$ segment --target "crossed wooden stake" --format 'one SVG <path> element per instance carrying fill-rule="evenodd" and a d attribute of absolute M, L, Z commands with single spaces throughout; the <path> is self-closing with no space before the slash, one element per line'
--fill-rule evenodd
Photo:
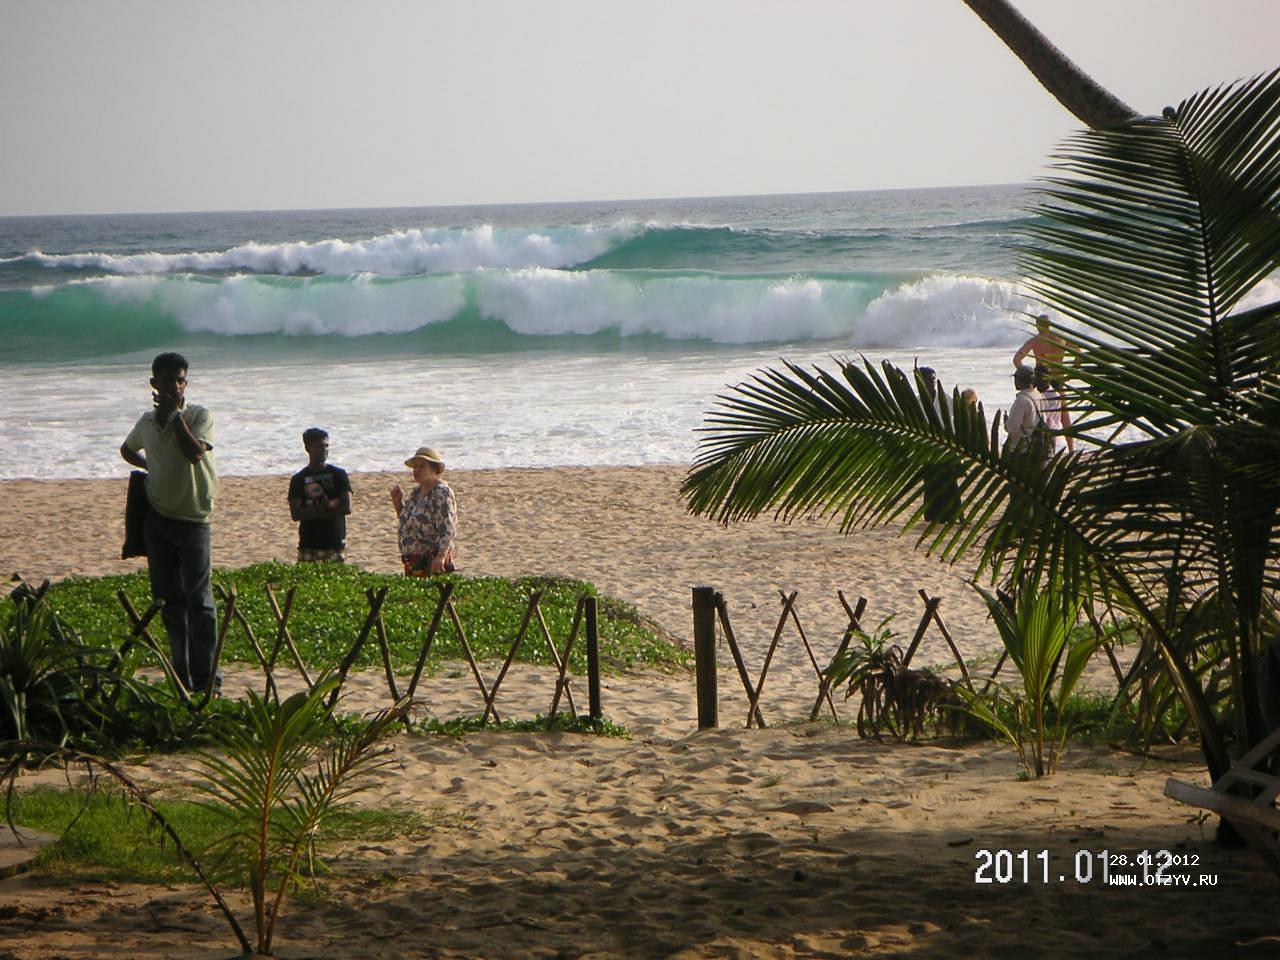
<path fill-rule="evenodd" d="M 586 611 L 591 607 L 593 598 L 585 597 L 579 598 L 569 636 L 562 652 L 557 649 L 540 608 L 541 592 L 536 590 L 530 597 L 519 628 L 509 648 L 498 674 L 490 686 L 486 681 L 467 637 L 467 633 L 452 601 L 454 583 L 448 582 L 439 585 L 439 596 L 405 696 L 412 700 L 443 618 L 448 615 L 484 704 L 482 723 L 501 720 L 496 704 L 498 692 L 532 624 L 536 623 L 558 672 L 555 691 L 546 718 L 549 727 L 557 714 L 562 696 L 567 700 L 571 714 L 577 718 L 578 713 L 568 672 L 572 650 Z M 379 618 L 378 634 L 388 686 L 393 698 L 398 698 L 385 631 Z"/>
<path fill-rule="evenodd" d="M 716 613 L 749 701 L 746 727 L 765 727 L 766 723 L 759 705 L 768 671 L 788 619 L 794 623 L 819 682 L 819 692 L 810 719 L 815 719 L 825 699 L 835 721 L 839 718 L 829 693 L 829 683 L 822 668 L 818 664 L 806 634 L 795 611 L 795 603 L 799 592 L 793 591 L 789 594 L 779 590 L 782 609 L 761 669 L 758 681 L 752 684 L 729 618 L 727 606 L 721 593 L 717 591 L 714 596 Z M 850 625 L 846 630 L 839 651 L 844 651 L 858 626 L 856 616 L 850 610 Z M 858 613 L 865 607 L 865 599 L 860 599 Z M 844 597 L 842 592 L 839 596 L 844 603 Z"/>
<path fill-rule="evenodd" d="M 860 623 L 867 604 L 866 598 L 860 596 L 855 609 L 850 608 L 843 591 L 837 591 L 837 595 L 848 616 L 849 620 L 832 662 L 845 653 L 855 634 L 862 630 Z M 828 670 L 820 671 L 820 682 L 818 698 L 815 702 L 809 718 L 811 722 L 816 721 L 824 698 L 830 703 L 829 689 L 831 683 Z"/>
<path fill-rule="evenodd" d="M 546 720 L 550 728 L 564 699 L 572 716 L 579 715 L 568 670 L 574 645 L 586 619 L 589 634 L 593 633 L 596 607 L 594 597 L 580 597 L 563 651 L 557 648 L 540 607 L 541 591 L 535 592 L 529 598 L 520 627 L 492 684 L 487 683 L 452 600 L 455 584 L 448 582 L 438 585 L 439 594 L 404 698 L 412 701 L 444 618 L 449 618 L 484 704 L 482 723 L 501 720 L 496 703 L 499 690 L 531 626 L 535 623 L 557 669 L 556 685 Z M 280 696 L 276 675 L 282 652 L 287 651 L 309 692 L 315 685 L 289 631 L 288 622 L 294 608 L 296 588 L 289 588 L 282 603 L 269 583 L 264 587 L 276 625 L 276 635 L 268 653 L 238 605 L 236 588 L 214 587 L 225 606 L 218 635 L 217 654 L 219 659 L 230 624 L 235 621 L 242 628 L 265 675 L 264 696 Z M 381 614 L 389 588 L 365 591 L 369 608 L 360 631 L 338 666 L 338 684 L 328 700 L 332 706 L 370 634 L 376 638 L 389 692 L 394 703 L 402 699 L 395 676 L 386 627 Z M 130 634 L 112 658 L 117 667 L 135 644 L 141 644 L 158 659 L 167 678 L 184 702 L 193 703 L 192 697 L 177 676 L 169 656 L 151 634 L 148 626 L 162 609 L 162 602 L 154 602 L 140 616 L 124 590 L 116 594 L 131 624 Z M 592 682 L 592 716 L 599 716 L 598 682 Z M 212 694 L 212 688 L 203 692 L 195 707 L 203 707 Z M 589 656 L 597 656 L 589 644 Z"/>
<path fill-rule="evenodd" d="M 118 667 L 138 640 L 159 660 L 165 674 L 181 701 L 197 710 L 202 709 L 213 695 L 216 673 L 210 677 L 209 685 L 203 691 L 189 691 L 178 676 L 169 656 L 149 633 L 149 624 L 163 608 L 163 601 L 153 600 L 144 615 L 140 616 L 124 591 L 120 590 L 116 594 L 131 624 L 131 633 L 112 657 L 112 668 Z M 226 599 L 226 610 L 217 634 L 213 663 L 219 663 L 229 625 L 236 614 L 236 594 L 234 587 L 228 592 L 224 591 L 223 595 Z"/>
<path fill-rule="evenodd" d="M 796 611 L 797 591 L 789 593 L 779 590 L 782 608 L 757 680 L 753 685 L 728 614 L 727 605 L 721 592 L 713 592 L 715 612 L 749 701 L 746 728 L 767 726 L 760 707 L 765 681 L 788 620 L 794 625 L 818 682 L 818 693 L 809 717 L 810 722 L 817 719 L 825 703 L 834 721 L 840 720 L 830 693 L 829 669 L 820 666 L 809 639 Z M 922 588 L 918 592 L 925 605 L 925 611 L 903 659 L 903 667 L 909 665 L 931 623 L 936 623 L 951 651 L 967 684 L 973 686 L 967 667 L 938 610 L 941 597 L 931 597 Z M 831 662 L 847 651 L 854 636 L 863 629 L 861 623 L 867 604 L 866 597 L 859 597 L 856 606 L 851 607 L 843 591 L 836 592 L 849 620 Z M 1003 663 L 1003 656 L 991 676 L 992 681 Z"/>
<path fill-rule="evenodd" d="M 233 621 L 241 625 L 266 675 L 265 696 L 279 696 L 274 670 L 282 644 L 288 648 L 309 692 L 315 686 L 287 629 L 287 622 L 292 609 L 294 590 L 290 588 L 282 611 L 271 586 L 266 584 L 267 596 L 278 625 L 276 639 L 269 656 L 265 654 L 251 626 L 238 607 L 238 592 L 233 584 L 229 589 L 215 584 L 215 593 L 224 603 L 224 611 L 218 631 L 213 662 L 219 663 L 229 628 Z M 139 615 L 125 591 L 121 590 L 116 594 L 130 622 L 130 634 L 112 657 L 112 667 L 118 667 L 133 647 L 140 643 L 158 660 L 166 676 L 181 700 L 196 709 L 202 709 L 213 695 L 214 681 L 194 698 L 177 675 L 169 655 L 150 633 L 149 626 L 156 615 L 162 611 L 163 601 L 153 600 L 143 615 Z"/>

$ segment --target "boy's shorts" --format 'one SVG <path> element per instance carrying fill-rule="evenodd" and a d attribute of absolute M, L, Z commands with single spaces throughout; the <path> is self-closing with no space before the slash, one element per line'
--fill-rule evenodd
<path fill-rule="evenodd" d="M 345 548 L 330 549 L 312 548 L 299 546 L 297 557 L 298 562 L 326 562 L 345 563 Z"/>

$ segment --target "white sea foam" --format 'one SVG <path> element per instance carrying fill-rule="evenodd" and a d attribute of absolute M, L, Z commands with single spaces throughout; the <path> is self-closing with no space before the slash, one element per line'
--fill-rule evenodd
<path fill-rule="evenodd" d="M 334 239 L 312 242 L 263 243 L 251 242 L 220 251 L 169 254 L 153 252 L 122 255 L 94 252 L 50 255 L 34 250 L 23 259 L 42 266 L 96 269 L 122 275 L 135 275 L 244 270 L 260 273 L 295 274 L 302 273 L 343 274 L 369 273 L 386 277 L 469 270 L 481 267 L 566 267 L 590 261 L 640 230 L 634 224 L 620 223 L 613 226 L 588 226 L 534 230 L 483 225 L 466 229 L 439 228 L 398 231 L 355 242 Z"/>
<path fill-rule="evenodd" d="M 217 360 L 184 350 L 193 362 L 188 397 L 215 412 L 219 470 L 225 475 L 284 474 L 299 467 L 298 431 L 316 423 L 331 431 L 333 461 L 352 470 L 399 469 L 408 448 L 427 442 L 444 450 L 455 468 L 690 462 L 705 415 L 727 384 L 743 382 L 765 366 L 778 367 L 777 348 L 745 345 L 682 351 L 573 353 L 534 351 L 494 360 L 446 355 L 311 362 L 303 352 L 285 362 Z M 124 477 L 128 469 L 118 456 L 118 444 L 148 403 L 146 356 L 89 366 L 15 368 L 0 379 L 0 437 L 5 438 L 0 477 Z M 948 392 L 955 385 L 977 387 L 989 413 L 1013 398 L 1005 351 L 954 349 L 929 353 Z M 829 349 L 816 347 L 785 350 L 796 363 L 833 368 Z M 909 369 L 913 355 L 903 351 L 869 353 L 873 363 L 885 358 Z M 357 497 L 384 496 L 378 490 L 356 489 Z"/>
<path fill-rule="evenodd" d="M 884 294 L 868 305 L 864 316 L 857 322 L 853 336 L 854 345 L 862 347 L 917 346 L 956 347 L 987 347 L 1016 345 L 1027 336 L 1027 314 L 1040 310 L 1023 289 L 1013 282 L 969 276 L 932 275 Z"/>
<path fill-rule="evenodd" d="M 1236 306 L 1233 312 L 1242 312 L 1271 303 L 1280 302 L 1280 274 L 1275 274 L 1262 280 L 1246 294 Z"/>
<path fill-rule="evenodd" d="M 118 303 L 151 303 L 173 317 L 185 331 L 234 336 L 265 334 L 356 336 L 404 333 L 453 318 L 464 308 L 466 298 L 463 278 L 453 274 L 417 278 L 410 284 L 359 274 L 337 282 L 310 277 L 285 283 L 243 274 L 217 280 L 182 277 L 143 277 L 101 278 L 79 283 L 100 287 L 106 300 Z"/>
<path fill-rule="evenodd" d="M 726 278 L 717 276 L 637 277 L 609 271 L 564 271 L 528 269 L 517 271 L 486 271 L 476 276 L 477 305 L 484 315 L 502 320 L 511 330 L 528 335 L 588 334 L 615 329 L 621 336 L 656 335 L 675 340 L 702 339 L 722 343 L 753 343 L 836 338 L 847 334 L 853 317 L 869 294 L 857 282 L 828 282 L 807 278 Z"/>

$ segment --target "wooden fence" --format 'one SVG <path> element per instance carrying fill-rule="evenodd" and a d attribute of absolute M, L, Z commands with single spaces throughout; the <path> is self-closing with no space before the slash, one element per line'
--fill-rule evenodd
<path fill-rule="evenodd" d="M 481 664 L 474 656 L 466 628 L 453 602 L 454 583 L 434 584 L 437 596 L 428 618 L 414 668 L 403 693 L 396 678 L 382 611 L 389 587 L 366 590 L 367 611 L 358 632 L 337 666 L 338 685 L 329 698 L 335 703 L 352 668 L 370 638 L 377 644 L 390 703 L 417 696 L 434 641 L 443 629 L 453 629 L 477 689 L 481 723 L 501 720 L 497 697 L 520 648 L 532 632 L 541 636 L 557 672 L 545 721 L 550 728 L 564 703 L 571 716 L 580 716 L 569 669 L 571 653 L 581 634 L 586 647 L 589 718 L 601 719 L 597 600 L 589 594 L 579 597 L 569 633 L 558 648 L 540 608 L 541 590 L 530 594 L 519 628 L 493 681 L 486 680 Z M 816 693 L 808 719 L 815 722 L 825 709 L 835 721 L 841 720 L 831 692 L 830 666 L 864 630 L 862 624 L 869 601 L 862 596 L 851 606 L 842 590 L 836 593 L 847 620 L 843 635 L 824 668 L 796 610 L 797 592 L 779 591 L 781 609 L 759 671 L 753 682 L 722 594 L 713 587 L 693 587 L 693 622 L 698 728 L 719 726 L 716 652 L 719 635 L 726 644 L 748 701 L 745 727 L 767 726 L 761 703 L 769 671 L 781 643 L 791 635 L 803 648 L 816 680 Z M 264 587 L 275 624 L 271 640 L 264 644 L 238 607 L 238 593 L 233 583 L 229 589 L 215 588 L 222 606 L 217 637 L 217 661 L 233 625 L 244 634 L 263 673 L 264 696 L 279 697 L 278 670 L 295 670 L 309 691 L 316 684 L 289 631 L 289 621 L 295 607 L 296 587 L 279 596 L 270 583 Z M 111 660 L 118 667 L 132 648 L 141 644 L 156 660 L 181 699 L 201 708 L 213 694 L 213 690 L 187 691 L 174 671 L 165 643 L 158 643 L 149 629 L 163 605 L 155 600 L 140 614 L 123 589 L 116 594 L 129 624 L 129 634 Z M 920 590 L 923 612 L 901 661 L 906 670 L 932 628 L 945 642 L 965 684 L 974 688 L 974 679 L 940 613 L 941 598 Z M 1101 644 L 1123 689 L 1126 679 L 1110 643 Z M 982 684 L 994 683 L 1008 659 L 1003 651 Z M 50 585 L 46 580 L 35 593 L 41 597 Z"/>
<path fill-rule="evenodd" d="M 390 703 L 406 698 L 415 702 L 433 644 L 446 622 L 455 634 L 478 691 L 482 723 L 501 720 L 496 699 L 520 648 L 532 633 L 540 635 L 558 672 L 545 721 L 551 727 L 563 701 L 572 717 L 580 715 L 574 695 L 574 679 L 568 671 L 575 643 L 583 636 L 588 672 L 588 717 L 601 719 L 597 598 L 585 594 L 578 599 L 570 630 L 561 647 L 557 647 L 540 608 L 541 591 L 534 591 L 528 599 L 519 629 L 510 643 L 500 669 L 492 681 L 488 682 L 468 640 L 467 630 L 453 602 L 454 583 L 436 584 L 437 597 L 429 617 L 412 673 L 402 693 L 396 677 L 382 611 L 389 587 L 366 590 L 368 609 L 358 632 L 337 666 L 338 685 L 330 695 L 330 705 L 335 703 L 354 664 L 370 639 L 377 644 Z M 233 625 L 243 632 L 264 675 L 264 696 L 279 696 L 278 670 L 295 670 L 309 691 L 316 685 L 289 631 L 289 620 L 295 607 L 296 588 L 289 588 L 281 598 L 269 583 L 264 588 L 275 623 L 272 640 L 264 644 L 238 607 L 238 594 L 234 584 L 229 589 L 215 588 L 221 605 L 215 662 L 219 661 L 229 631 Z M 214 690 L 188 691 L 176 675 L 166 648 L 151 635 L 150 625 L 163 606 L 155 600 L 141 615 L 123 589 L 116 594 L 129 623 L 130 633 L 112 659 L 118 666 L 130 649 L 139 644 L 155 657 L 181 699 L 203 707 Z"/>
<path fill-rule="evenodd" d="M 865 632 L 861 624 L 869 601 L 863 596 L 851 607 L 843 591 L 837 591 L 837 597 L 847 618 L 847 623 L 837 647 L 825 666 L 820 666 L 818 657 L 796 611 L 797 592 L 779 591 L 781 610 L 757 677 L 753 682 L 731 622 L 724 596 L 712 587 L 693 587 L 693 623 L 699 729 L 719 726 L 717 664 L 716 655 L 719 635 L 727 646 L 748 701 L 745 723 L 746 728 L 767 726 L 760 704 L 771 664 L 789 626 L 793 628 L 795 638 L 802 646 L 816 678 L 816 695 L 808 720 L 817 721 L 825 705 L 833 720 L 839 721 L 840 717 L 831 695 L 829 669 L 836 659 L 846 652 L 855 636 Z M 973 689 L 974 679 L 939 611 L 942 601 L 921 589 L 917 592 L 924 606 L 921 617 L 902 659 L 901 668 L 906 670 L 932 627 L 940 634 L 957 666 L 963 683 Z M 1007 662 L 1007 652 L 1002 652 L 989 675 L 981 679 L 984 687 L 994 683 Z M 1102 645 L 1118 681 L 1124 682 L 1124 675 L 1109 642 Z"/>

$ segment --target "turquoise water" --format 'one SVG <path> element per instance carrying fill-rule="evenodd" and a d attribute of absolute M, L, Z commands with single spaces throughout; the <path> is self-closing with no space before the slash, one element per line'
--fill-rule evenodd
<path fill-rule="evenodd" d="M 1025 335 L 1027 302 L 1016 288 L 1010 243 L 1030 197 L 1024 187 L 999 187 L 658 201 L 401 209 L 127 216 L 0 218 L 0 477 L 119 475 L 116 447 L 148 399 L 146 365 L 156 351 L 178 349 L 192 361 L 190 396 L 216 411 L 221 469 L 230 474 L 278 473 L 293 468 L 302 429 L 316 422 L 332 432 L 334 460 L 352 469 L 388 469 L 423 442 L 448 448 L 455 466 L 683 462 L 691 457 L 702 414 L 724 388 L 783 356 L 810 363 L 848 352 L 935 365 L 946 383 L 973 386 L 998 401 L 1007 388 L 1008 356 Z"/>

